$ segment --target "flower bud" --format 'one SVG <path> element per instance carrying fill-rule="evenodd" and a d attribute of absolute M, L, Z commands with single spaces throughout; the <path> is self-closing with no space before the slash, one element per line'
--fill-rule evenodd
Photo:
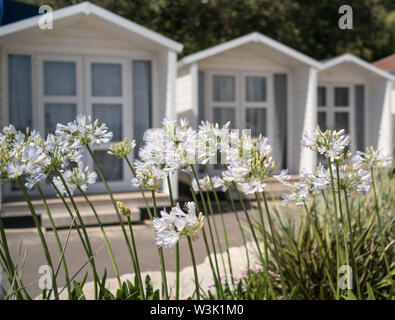
<path fill-rule="evenodd" d="M 127 217 L 130 217 L 131 216 L 131 212 L 129 208 L 128 208 L 126 204 L 120 201 L 117 201 L 117 205 L 121 214 Z"/>

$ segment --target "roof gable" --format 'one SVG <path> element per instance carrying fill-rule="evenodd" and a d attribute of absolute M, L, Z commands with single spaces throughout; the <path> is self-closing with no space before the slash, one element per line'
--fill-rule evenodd
<path fill-rule="evenodd" d="M 53 11 L 53 22 L 80 15 L 94 15 L 100 18 L 108 21 L 118 27 L 133 33 L 138 34 L 158 44 L 178 52 L 182 51 L 183 45 L 149 29 L 111 12 L 89 2 L 82 2 L 84 3 L 77 4 Z M 0 38 L 6 36 L 34 28 L 38 28 L 38 22 L 41 16 L 39 15 L 0 27 Z"/>
<path fill-rule="evenodd" d="M 351 54 L 347 53 L 331 59 L 327 60 L 323 62 L 320 68 L 320 71 L 326 70 L 330 68 L 347 62 L 349 63 L 353 63 L 366 70 L 376 75 L 389 80 L 395 80 L 395 77 L 393 76 L 389 73 L 378 68 L 374 65 L 363 60 Z"/>
<path fill-rule="evenodd" d="M 311 66 L 317 68 L 320 66 L 320 63 L 312 58 L 294 49 L 287 46 L 264 35 L 258 32 L 254 32 L 244 36 L 234 39 L 187 56 L 180 60 L 179 65 L 180 67 L 189 64 L 193 63 L 198 61 L 218 54 L 244 45 L 250 43 L 261 43 L 266 45 L 284 54 L 289 56 L 294 59 Z"/>

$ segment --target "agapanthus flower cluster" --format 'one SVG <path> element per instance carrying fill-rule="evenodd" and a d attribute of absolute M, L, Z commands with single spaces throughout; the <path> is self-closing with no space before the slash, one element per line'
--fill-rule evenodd
<path fill-rule="evenodd" d="M 136 175 L 131 181 L 132 185 L 137 187 L 141 187 L 150 190 L 158 190 L 167 175 L 167 173 L 151 161 L 147 162 L 141 162 L 143 161 L 134 160 L 134 166 Z"/>
<path fill-rule="evenodd" d="M 195 192 L 199 192 L 199 186 L 202 191 L 210 191 L 212 187 L 212 184 L 210 180 L 210 177 L 206 175 L 206 176 L 198 180 L 198 182 L 197 182 L 195 178 L 192 181 L 192 187 Z M 199 182 L 199 185 L 198 183 Z"/>
<path fill-rule="evenodd" d="M 85 191 L 88 184 L 93 183 L 96 178 L 96 173 L 88 173 L 87 168 L 83 168 L 83 148 L 84 144 L 95 144 L 108 142 L 112 135 L 104 124 L 99 126 L 97 119 L 93 124 L 90 118 L 80 114 L 75 121 L 70 123 L 66 126 L 59 123 L 55 134 L 49 133 L 44 140 L 36 130 L 31 131 L 27 128 L 25 133 L 16 130 L 14 126 L 10 125 L 4 128 L 0 135 L 1 147 L 0 162 L 2 177 L 10 180 L 14 180 L 23 176 L 25 181 L 26 188 L 31 189 L 38 183 L 44 180 L 51 174 L 58 171 L 67 176 L 65 180 L 74 179 L 70 185 L 71 190 L 76 189 L 71 185 L 78 185 L 81 189 Z M 59 188 L 65 191 L 64 186 L 61 188 L 60 177 L 55 177 L 54 181 Z M 76 167 L 73 169 L 67 169 L 72 165 Z"/>
<path fill-rule="evenodd" d="M 345 135 L 345 130 L 333 131 L 327 130 L 324 132 L 322 132 L 318 125 L 313 131 L 312 136 L 310 136 L 306 131 L 303 135 L 301 142 L 302 146 L 306 147 L 323 155 L 332 162 L 336 162 L 341 163 L 345 161 L 351 156 L 350 152 L 346 150 L 350 143 L 350 137 Z"/>
<path fill-rule="evenodd" d="M 76 139 L 80 141 L 85 146 L 89 145 L 91 146 L 100 144 L 107 143 L 113 138 L 113 134 L 108 129 L 105 123 L 99 124 L 99 120 L 92 121 L 92 117 L 81 114 L 72 122 L 70 122 L 66 125 L 61 124 L 57 124 L 56 131 L 56 135 L 64 135 L 72 140 Z"/>
<path fill-rule="evenodd" d="M 370 172 L 364 169 L 360 168 L 355 168 L 349 165 L 343 165 L 339 167 L 340 184 L 340 188 L 346 191 L 349 196 L 351 191 L 355 190 L 364 195 L 370 190 L 371 180 L 371 176 Z M 335 174 L 334 180 L 335 178 L 335 189 L 337 186 L 337 179 L 336 168 L 332 168 Z"/>
<path fill-rule="evenodd" d="M 300 207 L 305 205 L 305 204 L 310 198 L 312 194 L 318 191 L 318 185 L 314 186 L 317 188 L 314 191 L 313 186 L 313 175 L 310 175 L 304 172 L 302 172 L 300 176 L 300 180 L 291 184 L 287 182 L 283 183 L 291 188 L 292 192 L 288 194 L 284 193 L 281 195 L 283 200 L 281 204 L 286 205 L 290 203 L 294 203 Z M 319 184 L 322 186 L 323 184 Z M 278 180 L 281 181 L 283 180 Z"/>
<path fill-rule="evenodd" d="M 119 160 L 125 158 L 130 155 L 131 151 L 136 147 L 136 142 L 137 141 L 133 140 L 129 143 L 127 138 L 124 139 L 124 140 L 120 142 L 110 146 L 109 149 L 108 154 L 116 156 Z"/>
<path fill-rule="evenodd" d="M 172 208 L 169 213 L 165 209 L 160 212 L 160 217 L 153 219 L 153 226 L 155 234 L 155 240 L 158 247 L 172 248 L 178 241 L 182 237 L 189 237 L 196 238 L 198 231 L 203 227 L 204 221 L 204 217 L 202 213 L 196 214 L 196 207 L 194 202 L 187 202 L 185 206 L 185 212 L 181 209 L 179 204 Z"/>
<path fill-rule="evenodd" d="M 267 179 L 272 176 L 277 165 L 271 155 L 272 147 L 268 138 L 261 136 L 254 138 L 243 134 L 240 140 L 237 148 L 231 148 L 228 157 L 230 164 L 227 169 L 223 174 L 223 180 L 230 182 L 235 182 L 237 185 L 244 193 L 249 194 L 257 192 L 260 193 L 264 191 L 267 185 Z M 281 174 L 284 179 L 286 174 L 284 172 Z"/>
<path fill-rule="evenodd" d="M 96 172 L 91 172 L 88 167 L 89 166 L 84 167 L 81 163 L 79 166 L 74 168 L 65 170 L 61 170 L 60 172 L 71 194 L 73 195 L 74 191 L 78 188 L 85 192 L 89 184 L 93 184 L 96 182 L 97 176 Z M 60 177 L 56 176 L 53 180 L 54 183 L 58 189 L 64 196 L 68 196 L 67 191 Z"/>
<path fill-rule="evenodd" d="M 34 130 L 32 131 L 27 130 L 26 134 L 16 130 L 12 124 L 3 129 L 3 131 L 0 135 L 1 147 L 0 161 L 2 178 L 13 181 L 21 177 L 26 177 L 26 187 L 30 189 L 38 182 L 46 178 L 46 173 L 44 169 L 51 163 L 51 160 L 44 151 L 43 144 L 38 142 L 42 140 L 38 132 Z"/>
<path fill-rule="evenodd" d="M 208 121 L 202 121 L 200 125 L 197 133 L 198 149 L 198 161 L 203 164 L 212 163 L 216 164 L 219 162 L 226 163 L 226 156 L 229 152 L 230 148 L 230 140 L 231 136 L 230 129 L 230 122 L 225 123 L 222 128 L 217 123 L 213 124 Z"/>
<path fill-rule="evenodd" d="M 372 167 L 386 167 L 391 166 L 392 162 L 392 158 L 391 155 L 384 155 L 380 150 L 376 150 L 375 151 L 373 147 L 368 147 L 365 152 L 357 151 L 356 155 L 352 158 L 352 163 L 355 168 L 361 168 L 367 170 L 371 168 Z"/>
<path fill-rule="evenodd" d="M 232 183 L 228 181 L 227 181 L 222 178 L 218 176 L 213 176 L 212 179 L 213 186 L 215 189 L 220 188 L 222 192 L 226 192 L 232 185 Z"/>
<path fill-rule="evenodd" d="M 196 131 L 191 128 L 185 118 L 178 121 L 170 119 L 164 119 L 162 128 L 151 129 L 146 132 L 144 137 L 145 143 L 143 147 L 139 151 L 139 156 L 142 161 L 152 163 L 164 170 L 170 172 L 178 169 L 182 169 L 192 164 L 196 163 Z"/>

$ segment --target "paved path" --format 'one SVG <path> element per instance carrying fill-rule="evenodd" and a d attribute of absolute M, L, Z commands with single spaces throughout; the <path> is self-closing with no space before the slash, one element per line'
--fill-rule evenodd
<path fill-rule="evenodd" d="M 46 264 L 46 262 L 37 233 L 35 229 L 8 229 L 7 236 L 14 261 L 18 259 L 18 253 L 21 245 L 21 258 L 26 253 L 22 279 L 33 297 L 41 293 L 38 285 L 38 280 L 41 275 L 37 272 L 40 266 Z M 141 272 L 154 272 L 160 270 L 159 261 L 152 228 L 147 222 L 133 225 L 140 264 Z M 120 226 L 107 226 L 105 229 L 114 253 L 120 274 L 124 275 L 132 273 L 133 269 Z M 93 250 L 99 250 L 95 258 L 99 277 L 106 269 L 108 274 L 107 278 L 115 277 L 110 259 L 102 237 L 99 227 L 91 227 L 87 229 Z M 67 265 L 71 276 L 76 273 L 87 260 L 83 249 L 76 231 L 72 229 L 66 253 Z M 242 245 L 242 239 L 233 211 L 223 214 L 228 235 L 229 247 L 237 247 Z M 191 260 L 186 239 L 181 239 L 180 245 L 181 269 L 191 265 Z M 49 230 L 45 234 L 53 261 L 57 264 L 59 260 L 59 254 L 53 233 Z M 201 235 L 194 245 L 197 264 L 203 264 L 206 257 L 206 251 Z M 166 268 L 169 272 L 175 271 L 175 249 L 164 249 Z M 219 215 L 215 216 L 223 251 L 225 250 L 224 239 Z M 59 234 L 63 243 L 67 237 L 69 230 L 60 230 Z M 83 271 L 77 276 L 76 280 L 81 280 L 86 271 L 91 271 L 88 264 Z M 64 278 L 61 267 L 58 277 L 60 284 L 64 284 Z M 251 210 L 251 216 L 254 220 L 258 218 L 256 210 Z M 239 216 L 245 224 L 243 212 L 239 212 Z M 92 280 L 90 274 L 88 279 Z"/>

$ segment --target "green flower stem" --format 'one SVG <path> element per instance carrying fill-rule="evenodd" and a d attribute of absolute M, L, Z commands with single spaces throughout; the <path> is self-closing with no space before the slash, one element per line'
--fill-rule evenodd
<path fill-rule="evenodd" d="M 229 243 L 228 239 L 227 232 L 223 216 L 222 208 L 221 207 L 218 196 L 213 184 L 211 176 L 207 167 L 207 165 L 204 165 L 205 170 L 209 178 L 212 188 L 218 211 L 219 211 L 222 228 L 224 236 L 225 244 L 225 246 L 227 254 L 229 268 L 231 279 L 232 285 L 234 285 L 234 279 L 232 266 L 230 254 L 229 249 Z"/>
<path fill-rule="evenodd" d="M 69 276 L 68 269 L 65 257 L 62 254 L 63 249 L 62 246 L 52 215 L 50 211 L 45 197 L 39 184 L 37 182 L 36 186 L 42 200 L 51 225 L 51 227 L 55 237 L 59 251 L 62 256 L 61 262 L 62 262 L 63 269 L 68 293 L 69 299 L 71 299 L 71 289 L 70 280 Z"/>
<path fill-rule="evenodd" d="M 338 234 L 339 232 L 338 220 L 337 207 L 336 195 L 334 179 L 331 160 L 329 158 L 328 160 L 328 165 L 330 172 L 331 183 L 333 199 L 334 207 L 335 209 L 334 214 L 335 228 L 336 250 L 336 272 L 337 276 L 336 281 L 336 299 L 339 300 L 340 291 L 339 284 L 339 279 L 340 257 L 339 236 Z"/>
<path fill-rule="evenodd" d="M 19 177 L 15 179 L 18 183 L 23 193 L 25 199 L 31 212 L 35 226 L 38 232 L 40 239 L 46 258 L 48 264 L 51 268 L 53 272 L 52 273 L 52 283 L 54 291 L 55 299 L 58 300 L 59 296 L 57 286 L 56 279 L 54 276 L 54 271 L 53 264 L 51 258 L 45 238 L 41 228 L 41 226 L 37 215 L 31 201 L 26 189 Z"/>
<path fill-rule="evenodd" d="M 153 216 L 151 212 L 150 206 L 143 190 L 141 186 L 139 186 L 139 190 L 144 200 L 149 216 L 151 223 L 153 220 Z M 167 291 L 167 286 L 166 273 L 162 271 L 162 267 L 161 267 L 162 287 L 162 297 L 164 296 Z M 136 172 L 132 165 L 127 157 L 124 157 L 127 163 L 129 168 L 134 176 L 135 178 L 136 176 Z M 158 248 L 158 253 L 160 260 L 161 262 L 163 258 L 163 252 L 162 248 Z M 156 210 L 156 203 L 155 199 L 153 199 L 154 203 L 154 210 Z M 168 300 L 168 294 L 166 294 L 167 298 Z M 163 265 L 164 267 L 164 262 Z M 165 285 L 166 282 L 166 287 Z"/>
<path fill-rule="evenodd" d="M 127 247 L 129 254 L 131 260 L 134 267 L 136 265 L 135 260 L 131 246 L 122 218 L 112 192 L 109 186 L 97 161 L 89 145 L 85 145 L 93 161 L 97 171 L 101 179 L 110 198 L 118 219 Z M 133 270 L 136 272 L 136 269 Z"/>
<path fill-rule="evenodd" d="M 224 299 L 224 297 L 222 287 L 219 279 L 217 276 L 211 256 L 210 250 L 209 246 L 205 229 L 203 226 L 202 231 L 203 237 L 206 249 L 207 255 L 209 259 L 210 266 L 212 271 L 213 277 L 215 283 L 217 294 L 220 299 Z M 187 174 L 190 191 L 194 202 L 195 202 L 196 206 L 197 212 L 201 212 L 197 198 L 192 186 L 192 183 L 191 178 L 189 174 Z"/>
<path fill-rule="evenodd" d="M 351 258 L 353 270 L 353 276 L 355 276 L 355 283 L 356 281 L 358 299 L 362 301 L 362 296 L 360 287 L 358 270 L 355 257 L 354 248 L 354 241 L 352 228 L 351 221 L 351 217 L 349 203 L 347 194 L 346 190 L 344 190 L 344 194 L 346 206 L 346 210 L 348 223 L 348 226 L 350 234 L 350 246 Z"/>
<path fill-rule="evenodd" d="M 89 199 L 86 193 L 82 190 L 80 186 L 76 186 L 88 204 L 95 216 L 96 220 L 98 223 L 106 245 L 109 254 L 118 283 L 120 288 L 122 286 L 118 269 L 113 253 L 111 246 L 106 233 L 104 229 L 103 225 L 97 212 L 92 203 Z"/>
<path fill-rule="evenodd" d="M 139 190 L 142 195 L 143 198 L 149 215 L 151 222 L 153 219 L 153 217 L 151 211 L 150 206 L 144 192 L 143 188 L 140 186 L 139 185 Z M 124 157 L 130 169 L 134 176 L 135 178 L 136 176 L 136 172 L 132 165 L 127 157 Z"/>
<path fill-rule="evenodd" d="M 275 296 L 274 291 L 273 293 L 273 288 L 270 277 L 269 276 L 269 261 L 268 246 L 266 233 L 267 233 L 263 216 L 263 211 L 262 209 L 260 197 L 258 192 L 255 192 L 255 195 L 258 207 L 259 214 L 261 223 L 263 240 L 264 244 L 264 252 L 265 258 L 264 262 L 266 278 L 267 280 L 266 284 L 273 297 Z M 274 236 L 272 231 L 272 238 L 274 241 Z M 280 265 L 279 268 L 280 270 Z"/>
<path fill-rule="evenodd" d="M 165 265 L 163 251 L 162 247 L 159 247 L 158 250 L 160 260 L 162 279 L 162 283 L 164 291 L 164 295 L 167 301 L 168 299 L 169 301 L 168 287 L 167 282 Z M 154 212 L 154 217 L 156 218 L 158 217 L 157 210 L 156 201 L 155 192 L 153 189 L 152 191 L 153 206 Z"/>
<path fill-rule="evenodd" d="M 338 163 L 336 163 L 337 184 L 338 192 L 337 191 L 338 197 L 338 204 L 342 223 L 343 227 L 343 236 L 345 251 L 345 256 L 346 264 L 350 266 L 349 258 L 349 254 L 348 247 L 346 230 L 344 226 L 346 225 L 344 221 L 343 209 L 341 195 L 340 171 L 340 167 Z M 350 298 L 352 294 L 352 290 L 350 286 L 348 286 L 348 294 Z"/>
<path fill-rule="evenodd" d="M 373 165 L 372 167 L 371 165 L 370 169 L 372 180 L 372 184 L 375 202 L 375 209 L 377 220 L 378 228 L 381 233 L 381 221 L 379 211 L 379 204 L 376 187 L 374 173 Z M 383 250 L 383 254 L 386 267 L 388 274 L 392 273 L 391 272 L 386 253 L 385 248 L 386 248 L 384 240 L 384 237 L 380 237 L 382 243 L 381 243 Z"/>
<path fill-rule="evenodd" d="M 69 198 L 73 208 L 76 214 L 78 221 L 80 225 L 86 242 L 85 241 L 90 257 L 88 258 L 92 257 L 93 258 L 89 261 L 92 267 L 94 282 L 94 294 L 95 300 L 97 299 L 98 295 L 98 284 L 99 280 L 97 272 L 96 267 L 95 261 L 92 248 L 90 242 L 88 234 L 86 230 L 86 227 L 81 216 L 77 205 L 74 200 L 73 196 L 62 174 L 57 167 L 56 169 L 55 167 L 55 171 L 61 180 L 64 187 Z"/>
<path fill-rule="evenodd" d="M 264 260 L 263 255 L 259 244 L 258 241 L 256 233 L 250 217 L 246 208 L 244 202 L 235 182 L 232 182 L 233 187 L 237 194 L 246 218 L 252 234 L 254 240 L 257 248 L 259 258 L 262 264 L 264 264 L 265 258 Z"/>
<path fill-rule="evenodd" d="M 282 288 L 282 292 L 285 299 L 287 299 L 286 289 L 285 286 L 284 277 L 282 272 L 282 268 L 280 264 L 280 260 L 275 233 L 273 231 L 273 223 L 269 209 L 265 192 L 262 192 L 263 196 L 265 208 L 268 220 L 273 242 L 275 257 L 277 261 L 280 277 Z"/>
<path fill-rule="evenodd" d="M 226 282 L 228 283 L 228 277 L 227 270 L 225 265 L 225 261 L 223 256 L 223 252 L 220 240 L 218 229 L 216 223 L 212 206 L 210 196 L 208 191 L 206 191 L 207 205 L 208 203 L 209 211 L 210 215 L 213 222 L 213 226 L 214 232 L 219 250 L 222 264 L 224 270 Z M 207 215 L 207 219 L 209 222 L 209 218 Z"/>
<path fill-rule="evenodd" d="M 237 212 L 232 194 L 230 189 L 228 189 L 228 195 L 230 199 L 233 212 L 234 212 L 236 218 L 240 231 L 243 241 L 244 246 L 246 251 L 247 264 L 248 272 L 250 272 L 250 263 L 249 254 L 248 250 L 246 237 L 244 231 L 239 217 Z"/>
<path fill-rule="evenodd" d="M 90 256 L 89 251 L 87 247 L 83 236 L 81 233 L 80 228 L 71 210 L 71 209 L 66 201 L 64 196 L 63 195 L 57 187 L 53 181 L 49 176 L 48 179 L 55 191 L 62 201 L 70 217 L 79 236 L 81 242 L 89 260 L 90 260 Z"/>
<path fill-rule="evenodd" d="M 313 223 L 313 229 L 317 239 L 318 243 L 318 250 L 321 256 L 321 258 L 324 262 L 326 266 L 325 265 L 324 271 L 328 279 L 329 283 L 329 285 L 335 295 L 336 295 L 336 290 L 333 284 L 332 278 L 329 271 L 331 268 L 329 259 L 328 254 L 325 247 L 324 246 L 324 242 L 320 233 L 318 227 L 315 217 L 312 216 L 311 212 L 308 208 L 306 203 L 304 203 L 304 207 L 308 216 Z"/>
<path fill-rule="evenodd" d="M 139 262 L 138 255 L 136 247 L 135 241 L 132 224 L 130 216 L 127 217 L 132 243 L 133 249 L 134 251 L 136 270 L 137 279 L 139 283 L 140 289 L 141 294 L 143 299 L 145 300 L 144 288 L 142 280 L 140 267 Z"/>
<path fill-rule="evenodd" d="M 11 279 L 13 279 L 17 278 L 17 271 L 13 262 L 11 256 L 9 249 L 5 231 L 3 221 L 0 214 L 0 233 L 2 245 L 4 252 L 4 263 L 8 270 L 8 273 Z M 11 281 L 10 284 L 13 289 L 16 293 L 18 299 L 23 299 L 23 297 L 19 288 L 18 283 Z M 21 288 L 24 293 L 26 298 L 30 300 L 30 296 L 27 293 L 22 283 L 21 284 Z"/>
<path fill-rule="evenodd" d="M 197 300 L 200 300 L 200 292 L 198 276 L 196 264 L 194 252 L 191 237 L 189 236 L 187 236 L 188 243 L 190 251 L 193 268 L 194 272 L 195 284 L 196 290 L 196 294 Z"/>
<path fill-rule="evenodd" d="M 200 197 L 201 198 L 204 209 L 204 213 L 206 216 L 207 223 L 209 227 L 211 242 L 213 248 L 214 258 L 217 274 L 217 278 L 220 284 L 221 279 L 220 272 L 218 264 L 218 260 L 217 255 L 212 228 L 211 223 L 209 217 L 209 211 L 207 210 L 207 206 L 206 204 L 204 195 L 202 190 L 197 176 L 196 171 L 193 165 L 191 165 L 192 172 L 195 179 L 196 180 L 199 191 Z M 192 185 L 191 183 L 192 193 L 193 191 Z M 222 291 L 222 287 L 221 285 L 221 289 Z"/>
<path fill-rule="evenodd" d="M 179 298 L 180 280 L 180 257 L 179 244 L 177 241 L 176 248 L 176 300 L 180 299 Z M 170 199 L 171 207 L 174 207 L 175 205 L 172 192 L 172 188 L 170 178 L 170 174 L 168 174 L 167 177 L 167 182 L 169 191 L 169 195 Z"/>

